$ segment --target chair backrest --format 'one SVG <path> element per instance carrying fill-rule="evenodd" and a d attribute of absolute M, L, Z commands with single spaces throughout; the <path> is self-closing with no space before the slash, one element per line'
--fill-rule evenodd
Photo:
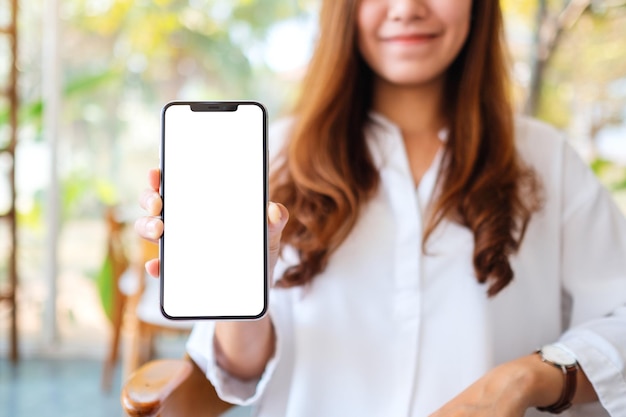
<path fill-rule="evenodd" d="M 137 294 L 137 297 L 133 299 L 132 304 L 137 318 L 144 323 L 148 323 L 153 326 L 159 327 L 163 330 L 172 330 L 184 332 L 190 332 L 192 325 L 192 321 L 167 320 L 163 315 L 160 308 L 160 284 L 159 280 L 147 275 L 144 266 L 145 262 L 159 256 L 159 248 L 157 243 L 143 239 L 140 240 L 138 262 L 136 262 L 135 271 L 136 275 L 140 278 L 140 288 Z"/>
<path fill-rule="evenodd" d="M 143 239 L 142 239 L 140 244 L 140 248 L 142 264 L 151 259 L 159 257 L 159 248 L 157 243 Z"/>
<path fill-rule="evenodd" d="M 145 289 L 145 280 L 146 274 L 144 265 L 147 261 L 158 257 L 159 255 L 158 244 L 154 242 L 143 239 L 139 239 L 138 252 L 135 263 L 134 261 L 133 269 L 135 276 L 138 281 L 138 289 L 133 300 L 134 307 L 138 304 Z"/>
<path fill-rule="evenodd" d="M 114 207 L 108 207 L 105 216 L 108 236 L 107 241 L 107 253 L 111 262 L 112 270 L 115 283 L 117 283 L 117 281 L 122 274 L 129 266 L 129 261 L 123 240 L 123 230 L 125 226 L 124 222 L 119 220 L 116 215 Z"/>

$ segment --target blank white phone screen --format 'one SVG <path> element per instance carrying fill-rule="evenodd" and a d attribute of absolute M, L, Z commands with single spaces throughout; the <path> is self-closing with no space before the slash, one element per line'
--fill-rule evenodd
<path fill-rule="evenodd" d="M 161 242 L 161 301 L 163 314 L 172 318 L 257 318 L 265 312 L 267 296 L 266 255 L 266 165 L 265 110 L 257 103 L 238 103 L 233 110 L 192 111 L 191 103 L 170 103 L 163 109 L 163 130 L 161 155 L 164 232 Z"/>

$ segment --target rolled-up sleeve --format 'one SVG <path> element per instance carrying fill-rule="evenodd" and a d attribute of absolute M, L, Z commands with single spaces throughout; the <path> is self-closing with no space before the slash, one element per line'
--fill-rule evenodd
<path fill-rule="evenodd" d="M 215 322 L 199 322 L 195 324 L 187 343 L 187 352 L 193 360 L 205 373 L 221 399 L 227 402 L 238 405 L 248 405 L 253 404 L 260 398 L 273 375 L 281 356 L 281 326 L 277 325 L 270 310 L 270 315 L 274 327 L 276 340 L 274 353 L 268 362 L 263 373 L 259 379 L 244 381 L 232 376 L 217 364 L 215 355 L 214 342 Z"/>
<path fill-rule="evenodd" d="M 560 342 L 573 352 L 598 395 L 601 404 L 612 417 L 626 417 L 626 220 L 606 189 L 601 186 L 593 174 L 570 148 L 565 151 L 564 182 L 564 211 L 562 229 L 562 257 L 564 289 L 571 298 L 571 308 L 570 327 L 561 338 Z"/>
<path fill-rule="evenodd" d="M 576 355 L 581 367 L 594 387 L 600 402 L 605 409 L 613 417 L 622 417 L 626 415 L 626 308 L 621 308 L 609 317 L 590 322 L 576 327 L 564 335 L 561 342 Z"/>
<path fill-rule="evenodd" d="M 244 381 L 233 376 L 218 366 L 216 359 L 214 345 L 215 321 L 200 321 L 195 324 L 186 346 L 188 354 L 198 366 L 202 369 L 222 400 L 237 405 L 251 405 L 257 403 L 264 394 L 271 381 L 276 378 L 277 369 L 281 363 L 286 362 L 283 366 L 288 368 L 292 357 L 291 341 L 293 336 L 292 321 L 292 289 L 271 288 L 269 296 L 269 304 L 268 314 L 272 322 L 275 338 L 275 350 L 273 355 L 267 363 L 264 371 L 259 379 Z M 285 249 L 275 268 L 275 277 L 280 277 L 286 269 L 297 261 L 297 256 L 289 247 Z M 284 374 L 289 374 L 288 370 L 282 372 L 280 378 L 288 379 Z"/>

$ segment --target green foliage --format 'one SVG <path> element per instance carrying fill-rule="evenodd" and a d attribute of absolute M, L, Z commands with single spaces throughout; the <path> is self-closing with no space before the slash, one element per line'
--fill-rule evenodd
<path fill-rule="evenodd" d="M 113 307 L 114 289 L 113 269 L 111 260 L 108 256 L 103 259 L 101 267 L 96 276 L 96 283 L 100 300 L 106 316 L 111 322 L 112 318 Z"/>
<path fill-rule="evenodd" d="M 548 78 L 542 86 L 541 93 L 541 99 L 539 103 L 539 107 L 537 113 L 538 117 L 559 128 L 564 129 L 570 124 L 571 112 L 569 104 L 571 101 L 571 90 L 567 84 L 557 82 L 553 79 Z"/>
<path fill-rule="evenodd" d="M 32 198 L 30 206 L 26 209 L 17 210 L 17 220 L 19 225 L 40 233 L 44 232 L 44 226 L 43 221 L 44 211 L 43 192 L 38 192 Z"/>
<path fill-rule="evenodd" d="M 79 216 L 83 212 L 95 209 L 94 205 L 101 206 L 113 205 L 118 202 L 118 198 L 116 188 L 111 182 L 97 176 L 92 172 L 84 170 L 79 170 L 66 176 L 62 181 L 62 200 L 61 204 L 62 210 L 61 220 L 66 220 L 72 217 Z"/>
<path fill-rule="evenodd" d="M 85 170 L 79 170 L 68 175 L 61 180 L 61 221 L 65 222 L 71 218 L 83 215 L 89 212 L 99 211 L 101 207 L 114 205 L 119 202 L 118 189 L 111 181 L 97 176 L 92 172 Z M 46 195 L 43 191 L 35 194 L 30 205 L 27 209 L 18 210 L 18 223 L 22 226 L 36 231 L 43 232 L 43 223 L 44 209 L 46 202 Z"/>
<path fill-rule="evenodd" d="M 126 163 L 129 135 L 127 131 L 137 120 L 136 109 L 144 108 L 158 116 L 158 110 L 164 102 L 178 98 L 199 99 L 250 98 L 258 99 L 268 84 L 259 81 L 258 74 L 269 75 L 257 51 L 270 27 L 281 20 L 310 10 L 316 0 L 114 0 L 103 2 L 88 0 L 69 0 L 63 4 L 62 69 L 63 95 L 59 121 L 61 152 L 71 148 L 71 157 L 62 152 L 59 161 L 63 166 L 61 182 L 62 219 L 99 213 L 98 208 L 101 203 L 111 204 L 120 200 L 121 167 Z M 24 91 L 19 116 L 21 127 L 28 127 L 35 140 L 42 140 L 42 122 L 44 107 L 36 84 L 41 79 L 24 73 L 21 82 L 31 83 Z M 30 227 L 39 227 L 46 200 L 44 192 L 34 194 L 28 208 L 19 213 L 21 224 Z M 23 62 L 36 69 L 40 58 L 39 45 L 29 45 L 26 37 L 22 53 L 37 52 L 32 56 L 24 55 Z M 24 3 L 21 18 L 34 22 L 41 20 L 27 16 L 38 12 L 36 3 Z M 8 122 L 8 109 L 0 104 L 0 126 Z"/>
<path fill-rule="evenodd" d="M 577 20 L 574 26 L 566 29 L 560 38 L 558 47 L 549 62 L 541 92 L 541 101 L 538 116 L 561 127 L 568 127 L 573 118 L 590 117 L 592 125 L 589 133 L 592 137 L 607 124 L 621 123 L 623 116 L 623 110 L 626 99 L 624 91 L 618 92 L 610 86 L 616 81 L 626 79 L 626 62 L 623 51 L 626 50 L 626 6 L 601 9 L 591 7 Z"/>
<path fill-rule="evenodd" d="M 106 70 L 100 73 L 83 75 L 69 81 L 64 89 L 63 93 L 64 99 L 71 99 L 74 97 L 92 93 L 98 89 L 104 87 L 109 83 L 119 77 L 119 73 L 110 70 Z M 39 98 L 35 100 L 27 103 L 23 103 L 20 107 L 18 122 L 20 126 L 30 126 L 34 127 L 39 131 L 41 130 L 44 107 L 43 100 Z M 9 108 L 6 106 L 0 110 L 0 126 L 9 123 Z M 41 139 L 40 134 L 37 138 Z"/>
<path fill-rule="evenodd" d="M 615 165 L 612 162 L 605 159 L 599 158 L 597 158 L 590 162 L 590 167 L 597 176 L 600 176 Z"/>
<path fill-rule="evenodd" d="M 600 158 L 597 158 L 590 162 L 590 166 L 593 171 L 611 191 L 616 192 L 626 190 L 626 167 L 609 160 Z"/>
<path fill-rule="evenodd" d="M 626 174 L 625 172 L 622 180 L 615 183 L 612 188 L 613 191 L 621 191 L 626 190 Z"/>
<path fill-rule="evenodd" d="M 160 101 L 176 98 L 182 86 L 196 80 L 201 80 L 208 85 L 219 88 L 227 97 L 249 97 L 254 95 L 255 85 L 251 82 L 252 68 L 259 62 L 251 62 L 249 54 L 263 39 L 269 28 L 282 19 L 295 15 L 299 10 L 298 2 L 279 0 L 169 0 L 147 1 L 112 0 L 109 6 L 94 10 L 94 3 L 87 0 L 75 0 L 71 22 L 76 31 L 86 38 L 99 39 L 99 48 L 111 50 L 107 64 L 131 70 L 125 74 L 131 84 L 137 75 L 146 89 L 160 91 Z M 139 61 L 139 67 L 133 67 Z"/>

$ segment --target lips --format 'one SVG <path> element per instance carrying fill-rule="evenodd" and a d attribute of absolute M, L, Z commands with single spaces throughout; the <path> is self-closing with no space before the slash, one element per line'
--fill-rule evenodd
<path fill-rule="evenodd" d="M 389 36 L 382 37 L 382 41 L 393 43 L 420 43 L 429 41 L 434 39 L 439 35 L 428 33 L 414 33 L 412 34 L 400 34 Z"/>

